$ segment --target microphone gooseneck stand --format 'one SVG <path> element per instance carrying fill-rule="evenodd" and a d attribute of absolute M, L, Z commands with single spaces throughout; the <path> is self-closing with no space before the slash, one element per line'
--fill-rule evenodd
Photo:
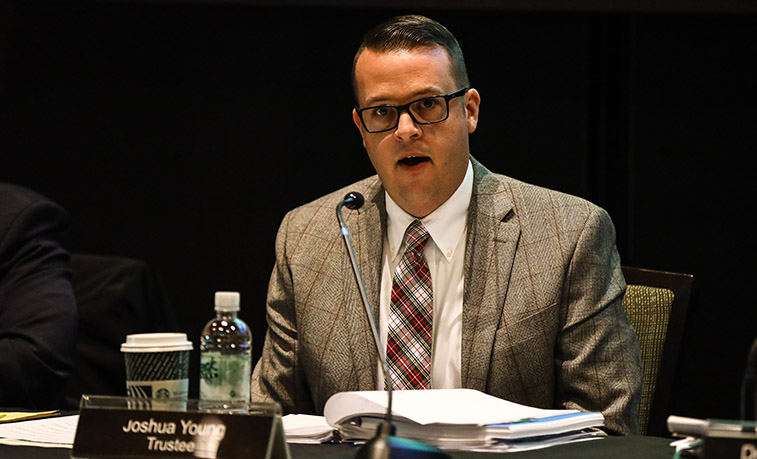
<path fill-rule="evenodd" d="M 757 364 L 757 338 L 753 343 L 749 352 L 746 363 L 744 376 L 742 384 L 741 399 L 741 419 L 745 421 L 753 421 L 757 420 L 757 386 L 756 382 Z"/>
<path fill-rule="evenodd" d="M 340 229 L 349 257 L 365 311 L 372 332 L 387 391 L 387 409 L 383 420 L 377 429 L 376 435 L 357 451 L 356 459 L 451 459 L 449 455 L 442 450 L 420 442 L 394 436 L 395 431 L 392 421 L 392 385 L 387 361 L 383 354 L 378 328 L 375 322 L 369 300 L 351 241 L 349 232 L 342 215 L 342 208 L 346 207 L 355 211 L 364 205 L 364 198 L 359 192 L 349 192 L 336 208 L 336 213 L 340 225 Z"/>

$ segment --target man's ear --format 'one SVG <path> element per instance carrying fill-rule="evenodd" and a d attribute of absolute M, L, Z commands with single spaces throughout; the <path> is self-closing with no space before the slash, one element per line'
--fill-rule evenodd
<path fill-rule="evenodd" d="M 365 135 L 363 129 L 362 122 L 355 108 L 353 108 L 352 113 L 352 115 L 353 121 L 361 135 L 361 137 L 363 140 L 363 145 L 365 148 Z"/>
<path fill-rule="evenodd" d="M 480 95 L 476 89 L 472 88 L 466 93 L 465 100 L 466 120 L 469 133 L 473 133 L 476 129 L 479 115 L 480 100 Z"/>

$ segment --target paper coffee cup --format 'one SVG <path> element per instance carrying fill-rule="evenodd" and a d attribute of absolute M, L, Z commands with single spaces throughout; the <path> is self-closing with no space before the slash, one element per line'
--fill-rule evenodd
<path fill-rule="evenodd" d="M 187 399 L 189 382 L 188 378 L 189 356 L 193 346 L 184 333 L 148 333 L 128 335 L 120 350 L 124 355 L 126 374 L 126 387 L 128 397 L 147 398 L 158 400 Z"/>

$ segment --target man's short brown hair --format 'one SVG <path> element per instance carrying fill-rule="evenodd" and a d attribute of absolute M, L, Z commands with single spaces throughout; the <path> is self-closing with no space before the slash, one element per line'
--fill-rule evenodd
<path fill-rule="evenodd" d="M 365 34 L 362 43 L 357 51 L 353 60 L 352 71 L 352 83 L 356 102 L 358 98 L 358 90 L 355 70 L 358 59 L 364 50 L 368 49 L 378 53 L 405 50 L 411 50 L 424 47 L 440 46 L 446 51 L 450 59 L 452 76 L 459 88 L 470 86 L 463 54 L 460 45 L 454 36 L 440 23 L 421 15 L 403 15 L 388 20 L 378 25 Z"/>

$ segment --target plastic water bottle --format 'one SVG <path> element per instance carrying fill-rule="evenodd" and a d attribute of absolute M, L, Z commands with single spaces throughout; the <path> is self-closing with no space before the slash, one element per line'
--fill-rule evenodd
<path fill-rule="evenodd" d="M 240 296 L 238 292 L 215 292 L 215 305 L 216 317 L 207 323 L 202 332 L 200 343 L 201 356 L 200 367 L 200 400 L 204 402 L 212 401 L 221 402 L 241 403 L 250 401 L 250 392 L 252 336 L 247 324 L 237 317 L 240 306 Z"/>

